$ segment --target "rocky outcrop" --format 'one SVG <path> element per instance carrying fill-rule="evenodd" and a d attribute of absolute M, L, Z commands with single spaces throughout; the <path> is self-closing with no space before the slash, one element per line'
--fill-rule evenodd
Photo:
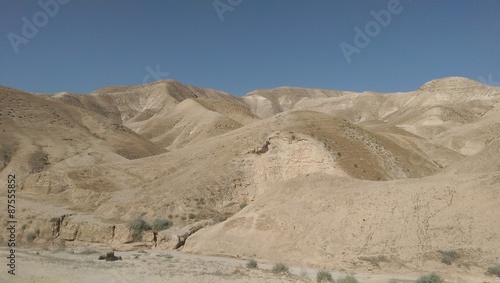
<path fill-rule="evenodd" d="M 36 230 L 41 231 L 38 241 L 39 244 L 59 240 L 64 242 L 87 243 L 102 244 L 111 246 L 117 248 L 123 248 L 125 245 L 134 243 L 133 231 L 125 224 L 110 224 L 101 222 L 86 215 L 78 215 L 66 214 L 59 217 L 53 217 L 48 221 L 42 219 L 36 220 Z M 215 224 L 214 220 L 203 220 L 180 228 L 174 227 L 160 232 L 152 231 L 147 231 L 143 232 L 138 243 L 132 247 L 142 246 L 140 247 L 158 248 L 172 250 L 177 249 L 183 246 L 187 238 L 201 229 Z"/>
<path fill-rule="evenodd" d="M 125 244 L 133 242 L 132 231 L 124 224 L 113 225 L 99 222 L 94 219 L 81 219 L 77 216 L 73 216 L 70 214 L 51 218 L 49 222 L 51 226 L 51 238 L 56 239 L 58 238 L 67 241 L 76 241 L 92 243 L 119 244 Z"/>
<path fill-rule="evenodd" d="M 114 225 L 114 234 L 113 236 L 112 243 L 121 244 L 127 244 L 133 242 L 133 231 L 124 224 Z"/>
<path fill-rule="evenodd" d="M 166 249 L 170 250 L 177 249 L 183 246 L 188 237 L 203 228 L 214 225 L 216 223 L 212 220 L 203 220 L 178 229 L 172 228 L 158 233 L 157 237 L 156 246 L 158 248 Z"/>

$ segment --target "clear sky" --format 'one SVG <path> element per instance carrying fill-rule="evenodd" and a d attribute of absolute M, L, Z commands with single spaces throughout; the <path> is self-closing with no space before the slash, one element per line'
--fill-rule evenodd
<path fill-rule="evenodd" d="M 241 95 L 256 89 L 292 86 L 360 91 L 369 90 L 385 92 L 414 90 L 429 80 L 450 76 L 460 76 L 488 81 L 493 85 L 500 85 L 500 1 L 496 0 L 363 0 L 300 0 L 150 0 L 146 1 L 118 0 L 0 0 L 0 84 L 32 92 L 49 93 L 64 91 L 87 93 L 107 85 L 135 85 L 167 78 L 176 80 L 186 84 L 217 89 L 235 95 Z"/>

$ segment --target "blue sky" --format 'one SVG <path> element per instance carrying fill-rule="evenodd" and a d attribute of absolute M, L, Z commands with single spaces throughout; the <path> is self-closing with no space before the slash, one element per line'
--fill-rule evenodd
<path fill-rule="evenodd" d="M 49 93 L 64 91 L 87 93 L 107 85 L 135 85 L 166 78 L 177 80 L 186 84 L 217 89 L 235 95 L 242 95 L 255 89 L 291 86 L 359 91 L 370 90 L 384 92 L 413 90 L 429 80 L 450 76 L 462 76 L 474 79 L 480 78 L 500 86 L 500 0 L 460 0 L 435 1 L 387 0 L 315 0 L 150 0 L 146 1 L 116 0 L 51 0 L 29 1 L 0 0 L 0 84 L 32 92 Z M 339 45 L 352 46 L 350 55 L 346 56 Z M 380 15 L 378 23 L 373 13 Z M 364 35 L 357 34 L 357 26 Z"/>

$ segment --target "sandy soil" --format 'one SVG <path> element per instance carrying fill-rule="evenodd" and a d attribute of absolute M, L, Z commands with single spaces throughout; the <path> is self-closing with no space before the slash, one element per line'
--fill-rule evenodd
<path fill-rule="evenodd" d="M 129 252 L 115 252 L 115 256 L 121 256 L 122 260 L 111 262 L 98 260 L 98 255 L 106 253 L 84 248 L 86 249 L 65 249 L 53 250 L 43 249 L 17 250 L 17 267 L 15 276 L 7 275 L 4 271 L 0 276 L 1 282 L 70 283 L 68 282 L 81 283 L 107 282 L 114 283 L 141 282 L 316 282 L 317 269 L 297 266 L 290 266 L 289 273 L 281 273 L 277 274 L 272 272 L 272 264 L 264 263 L 259 263 L 256 269 L 246 268 L 247 261 L 240 259 L 197 255 L 173 251 L 153 250 Z M 361 282 L 414 282 L 421 274 L 413 272 L 402 274 L 376 273 L 375 271 L 364 273 L 348 273 L 340 271 L 328 270 L 334 278 L 342 278 L 349 274 L 353 276 Z M 439 274 L 449 282 L 500 282 L 498 278 L 488 277 L 472 279 L 462 274 Z M 6 249 L 2 249 L 2 259 L 6 253 Z"/>

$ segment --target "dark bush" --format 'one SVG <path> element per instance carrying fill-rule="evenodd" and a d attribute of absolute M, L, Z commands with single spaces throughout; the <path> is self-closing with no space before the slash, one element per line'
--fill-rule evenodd
<path fill-rule="evenodd" d="M 316 280 L 318 283 L 327 282 L 334 282 L 334 281 L 330 272 L 324 271 L 320 271 L 317 273 Z"/>
<path fill-rule="evenodd" d="M 431 274 L 422 276 L 421 277 L 417 279 L 416 283 L 444 283 L 444 280 L 438 275 L 434 273 Z"/>
<path fill-rule="evenodd" d="M 451 265 L 458 257 L 459 259 L 459 254 L 454 250 L 441 250 L 437 251 L 441 254 L 441 261 L 446 264 L 449 265 Z"/>
<path fill-rule="evenodd" d="M 258 267 L 258 263 L 255 260 L 251 259 L 253 260 L 249 260 L 246 265 L 248 268 L 252 268 L 253 269 Z"/>
<path fill-rule="evenodd" d="M 500 278 L 500 264 L 496 265 L 492 267 L 489 267 L 488 270 L 488 274 L 493 275 L 494 275 Z"/>
<path fill-rule="evenodd" d="M 272 272 L 277 273 L 287 273 L 289 270 L 288 266 L 282 263 L 277 263 L 277 265 L 276 263 L 272 269 Z"/>
<path fill-rule="evenodd" d="M 26 235 L 26 239 L 28 243 L 32 243 L 37 237 L 38 236 L 34 233 L 29 233 Z"/>
<path fill-rule="evenodd" d="M 153 222 L 152 227 L 152 229 L 155 231 L 160 231 L 165 230 L 171 227 L 173 222 L 167 219 L 157 219 Z"/>
<path fill-rule="evenodd" d="M 338 279 L 336 282 L 339 283 L 359 283 L 357 279 L 353 276 L 351 275 L 347 275 L 346 277 Z"/>
<path fill-rule="evenodd" d="M 133 230 L 133 235 L 132 235 L 134 239 L 138 239 L 142 234 L 143 231 L 151 230 L 151 226 L 145 221 L 141 218 L 132 218 L 128 223 L 128 227 Z"/>

